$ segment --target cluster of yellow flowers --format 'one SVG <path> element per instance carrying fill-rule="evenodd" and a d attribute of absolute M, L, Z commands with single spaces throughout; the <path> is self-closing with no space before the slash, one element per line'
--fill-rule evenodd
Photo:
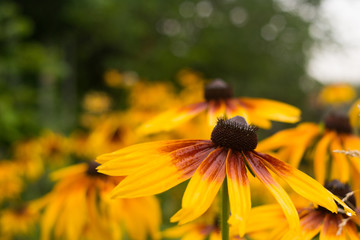
<path fill-rule="evenodd" d="M 319 95 L 319 102 L 330 109 L 319 123 L 303 122 L 292 128 L 279 131 L 266 139 L 258 139 L 257 128 L 270 129 L 273 121 L 291 123 L 300 121 L 301 110 L 283 102 L 261 98 L 236 97 L 230 85 L 220 79 L 209 81 L 203 78 L 201 74 L 188 70 L 181 71 L 178 75 L 179 90 L 172 84 L 165 82 L 152 83 L 140 79 L 133 73 L 121 73 L 110 69 L 104 76 L 105 82 L 109 87 L 127 92 L 127 110 L 116 111 L 112 109 L 117 102 L 105 92 L 91 92 L 85 96 L 82 104 L 84 111 L 80 119 L 81 129 L 77 129 L 67 136 L 46 129 L 39 137 L 14 143 L 11 160 L 0 160 L 0 235 L 2 239 L 12 239 L 23 236 L 27 239 L 133 239 L 137 240 L 154 239 L 260 239 L 359 239 L 360 173 L 360 138 L 358 132 L 360 115 L 359 100 L 350 108 L 346 108 L 355 99 L 355 90 L 346 84 L 326 87 Z M 179 207 L 181 193 L 187 180 L 189 179 Z M 29 194 L 26 190 L 28 185 L 37 190 Z M 179 222 L 176 227 L 168 222 Z M 161 193 L 160 200 L 155 195 Z"/>

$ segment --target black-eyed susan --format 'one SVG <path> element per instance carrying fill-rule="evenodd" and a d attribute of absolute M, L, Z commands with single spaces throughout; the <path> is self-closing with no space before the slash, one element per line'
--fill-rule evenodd
<path fill-rule="evenodd" d="M 333 199 L 333 195 L 320 184 L 307 175 L 285 163 L 269 155 L 255 151 L 257 140 L 256 128 L 247 124 L 244 118 L 238 116 L 228 120 L 220 119 L 211 134 L 211 140 L 172 140 L 146 143 L 134 145 L 108 154 L 101 155 L 97 160 L 102 165 L 97 168 L 99 172 L 113 176 L 128 176 L 113 190 L 112 197 L 130 198 L 151 195 L 163 192 L 184 181 L 191 178 L 183 197 L 181 209 L 170 220 L 182 224 L 191 221 L 202 215 L 211 205 L 226 177 L 227 180 L 231 214 L 229 224 L 237 227 L 240 237 L 244 235 L 246 222 L 251 208 L 250 189 L 248 180 L 247 171 L 253 173 L 266 187 L 280 204 L 289 222 L 291 232 L 299 229 L 299 221 L 295 207 L 289 197 L 269 171 L 273 172 L 286 182 L 298 193 L 316 204 L 323 206 L 333 212 L 338 209 Z"/>
<path fill-rule="evenodd" d="M 37 207 L 32 203 L 27 204 L 21 204 L 15 207 L 7 208 L 1 211 L 0 212 L 0 231 L 1 239 L 17 239 L 17 237 L 20 237 L 29 236 L 32 231 L 34 231 L 35 225 L 37 221 L 39 216 Z"/>
<path fill-rule="evenodd" d="M 339 105 L 351 102 L 356 96 L 356 91 L 354 87 L 349 84 L 345 83 L 335 83 L 337 84 L 333 84 L 325 86 L 321 91 L 318 98 L 320 103 L 324 105 Z"/>
<path fill-rule="evenodd" d="M 1 190 L 0 198 L 0 202 L 1 204 L 4 200 L 13 198 L 18 196 L 22 190 L 24 185 L 21 174 L 21 169 L 18 168 L 18 165 L 11 161 L 4 160 L 0 160 L 0 192 Z"/>
<path fill-rule="evenodd" d="M 298 121 L 300 116 L 300 110 L 293 106 L 280 102 L 268 99 L 243 97 L 237 98 L 233 96 L 233 90 L 227 83 L 219 79 L 217 79 L 205 86 L 204 93 L 205 101 L 202 101 L 178 108 L 170 110 L 150 120 L 142 125 L 138 130 L 139 133 L 144 134 L 148 134 L 163 131 L 167 131 L 172 129 L 184 122 L 194 117 L 203 111 L 208 110 L 209 122 L 212 127 L 216 124 L 216 119 L 225 115 L 228 117 L 238 116 L 237 115 L 244 117 L 247 122 L 263 128 L 271 128 L 271 120 L 276 121 L 293 123 Z"/>
<path fill-rule="evenodd" d="M 52 131 L 48 130 L 47 130 L 43 132 L 43 133 L 38 139 L 39 144 L 41 149 L 40 150 L 40 154 L 45 164 L 56 167 L 61 166 L 65 163 L 67 162 L 69 152 L 70 152 L 68 139 L 60 133 L 56 133 Z"/>
<path fill-rule="evenodd" d="M 341 239 L 345 240 L 348 239 L 353 240 L 360 239 L 356 226 L 360 226 L 360 219 L 358 215 L 347 215 L 342 206 L 338 205 L 338 213 L 331 212 L 324 208 L 313 205 L 298 206 L 297 208 L 300 220 L 300 224 L 301 230 L 297 238 L 303 240 L 310 240 L 317 236 L 322 240 L 329 239 Z M 282 239 L 288 230 L 288 225 L 285 217 L 280 208 L 276 205 L 265 205 L 263 206 L 253 208 L 248 223 L 248 231 L 256 236 L 257 234 L 267 237 L 253 238 L 256 239 Z M 356 205 L 356 200 L 348 184 L 344 184 L 337 180 L 333 180 L 326 183 L 325 187 L 335 195 L 340 198 L 358 214 L 359 210 Z M 272 218 L 272 222 L 268 220 Z M 267 233 L 265 235 L 260 233 Z"/>
<path fill-rule="evenodd" d="M 338 179 L 343 182 L 349 182 L 351 173 L 356 174 L 360 173 L 360 163 L 356 157 L 339 153 L 340 150 L 355 150 L 359 148 L 360 144 L 360 138 L 354 135 L 347 116 L 333 113 L 331 113 L 324 118 L 324 128 L 320 125 L 312 123 L 305 123 L 299 124 L 296 128 L 280 131 L 272 136 L 260 142 L 257 148 L 260 151 L 267 151 L 278 150 L 278 152 L 285 161 L 289 161 L 293 166 L 297 167 L 304 154 L 306 149 L 314 148 L 312 153 L 314 158 L 314 170 L 315 178 L 323 185 L 326 179 Z"/>
<path fill-rule="evenodd" d="M 111 177 L 98 173 L 95 169 L 98 164 L 93 162 L 74 165 L 57 171 L 52 174 L 52 178 L 59 181 L 54 188 L 49 194 L 38 200 L 39 204 L 43 206 L 44 211 L 41 217 L 41 236 L 43 240 L 50 239 L 66 239 L 70 240 L 85 239 L 121 239 L 125 230 L 132 239 L 136 239 L 145 240 L 150 235 L 152 239 L 158 239 L 159 235 L 158 231 L 160 223 L 160 209 L 157 200 L 153 197 L 148 197 L 132 199 L 120 199 L 114 200 L 109 197 L 110 190 L 120 182 L 122 178 L 115 177 Z"/>

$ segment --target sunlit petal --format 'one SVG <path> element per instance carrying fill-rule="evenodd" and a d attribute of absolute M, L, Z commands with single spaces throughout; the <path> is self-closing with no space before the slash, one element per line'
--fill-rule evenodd
<path fill-rule="evenodd" d="M 347 158 L 345 154 L 339 153 L 334 152 L 334 150 L 339 150 L 343 149 L 343 148 L 340 142 L 340 140 L 338 137 L 333 139 L 333 140 L 330 144 L 330 148 L 333 162 L 332 163 L 332 179 L 337 179 L 341 182 L 348 182 L 350 175 L 350 167 Z"/>
<path fill-rule="evenodd" d="M 225 167 L 227 151 L 221 148 L 217 148 L 217 149 L 210 153 L 208 157 L 203 161 L 191 179 L 187 187 L 183 197 L 182 204 L 182 209 L 177 212 L 171 219 L 171 222 L 178 221 L 182 224 L 190 221 L 200 216 L 209 208 L 220 188 L 226 175 L 226 171 Z"/>
<path fill-rule="evenodd" d="M 226 105 L 225 101 L 217 100 L 212 100 L 207 104 L 209 104 L 208 115 L 209 121 L 209 125 L 211 126 L 215 126 L 217 122 L 218 119 L 222 117 L 226 114 Z"/>
<path fill-rule="evenodd" d="M 200 102 L 176 109 L 173 109 L 161 114 L 145 123 L 137 129 L 137 134 L 149 134 L 158 132 L 163 131 L 168 131 L 185 122 L 194 117 L 198 114 L 203 111 L 207 108 L 207 102 Z"/>
<path fill-rule="evenodd" d="M 332 132 L 326 132 L 322 138 L 320 140 L 317 145 L 315 149 L 314 158 L 314 171 L 315 177 L 321 184 L 325 184 L 326 174 L 326 168 L 329 157 L 328 154 L 328 150 L 330 142 L 334 139 L 336 135 L 335 132 L 330 131 Z"/>
<path fill-rule="evenodd" d="M 226 162 L 226 167 L 227 179 L 229 195 L 230 204 L 231 216 L 229 220 L 229 224 L 239 229 L 238 234 L 242 237 L 245 233 L 245 229 L 246 223 L 251 207 L 251 202 L 249 182 L 247 176 L 247 171 L 245 165 L 245 160 L 240 152 L 232 152 L 232 150 L 229 150 Z"/>
<path fill-rule="evenodd" d="M 258 157 L 256 158 L 253 156 L 256 154 L 246 154 L 246 158 L 249 165 L 257 177 L 273 195 L 280 204 L 289 223 L 289 231 L 293 231 L 294 235 L 297 234 L 300 229 L 300 225 L 298 216 L 297 211 L 290 198 L 284 190 L 276 181 L 271 175 L 263 163 Z"/>
<path fill-rule="evenodd" d="M 305 198 L 328 209 L 333 212 L 337 212 L 337 206 L 334 200 L 333 195 L 318 182 L 299 170 L 269 155 L 255 152 L 250 152 L 249 155 L 259 161 L 261 161 L 269 168 L 287 182 L 297 193 L 301 195 Z"/>

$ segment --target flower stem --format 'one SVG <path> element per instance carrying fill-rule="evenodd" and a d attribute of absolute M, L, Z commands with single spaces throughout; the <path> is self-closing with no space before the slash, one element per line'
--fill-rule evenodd
<path fill-rule="evenodd" d="M 221 222 L 221 230 L 222 240 L 229 240 L 229 227 L 228 223 L 229 213 L 229 198 L 228 191 L 227 180 L 225 177 L 222 187 L 222 192 L 221 203 L 222 207 Z"/>

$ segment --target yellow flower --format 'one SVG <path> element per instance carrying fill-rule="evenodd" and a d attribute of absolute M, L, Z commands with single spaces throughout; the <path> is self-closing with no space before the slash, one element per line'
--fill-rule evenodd
<path fill-rule="evenodd" d="M 336 212 L 337 208 L 332 195 L 320 184 L 302 172 L 279 160 L 269 155 L 258 152 L 254 150 L 257 144 L 256 128 L 248 125 L 243 117 L 235 117 L 228 120 L 220 119 L 212 132 L 211 140 L 171 140 L 138 144 L 107 154 L 102 155 L 96 160 L 103 165 L 98 167 L 99 172 L 112 176 L 127 176 L 112 192 L 113 197 L 131 198 L 151 195 L 163 192 L 186 180 L 191 178 L 183 197 L 182 204 L 182 209 L 171 218 L 171 222 L 187 223 L 201 216 L 210 206 L 217 194 L 223 182 L 227 178 L 231 215 L 229 221 L 230 225 L 235 226 L 241 237 L 245 232 L 245 225 L 251 208 L 250 189 L 247 173 L 248 170 L 257 177 L 272 194 L 282 207 L 290 226 L 291 231 L 299 230 L 299 221 L 296 210 L 288 195 L 272 175 L 270 171 L 276 174 L 298 193 L 316 204 L 326 207 L 331 211 Z"/>
<path fill-rule="evenodd" d="M 356 96 L 356 92 L 354 88 L 350 85 L 345 83 L 337 83 L 339 84 L 334 84 L 326 86 L 322 89 L 319 95 L 319 102 L 325 105 L 338 105 L 351 102 Z"/>
<path fill-rule="evenodd" d="M 301 230 L 299 236 L 295 239 L 310 240 L 319 235 L 320 239 L 349 239 L 353 240 L 360 239 L 357 230 L 357 226 L 360 226 L 360 218 L 356 215 L 352 215 L 350 216 L 345 213 L 343 206 L 338 206 L 338 213 L 333 213 L 322 207 L 317 207 L 313 205 L 305 206 L 297 207 L 300 220 L 300 224 Z M 282 239 L 288 230 L 288 225 L 285 217 L 278 205 L 266 205 L 264 206 L 256 207 L 252 209 L 250 218 L 249 218 L 247 231 L 252 235 L 267 236 L 253 239 Z M 338 197 L 343 199 L 346 204 L 351 207 L 354 211 L 359 212 L 359 209 L 356 208 L 356 202 L 349 186 L 350 185 L 344 184 L 337 180 L 334 180 L 325 184 L 326 188 Z"/>
<path fill-rule="evenodd" d="M 118 88 L 122 86 L 123 82 L 123 78 L 122 74 L 118 72 L 118 71 L 114 69 L 109 69 L 111 70 L 106 71 L 104 75 L 104 80 L 106 84 L 110 87 L 114 87 Z"/>
<path fill-rule="evenodd" d="M 11 161 L 7 161 L 1 160 L 0 163 L 0 192 L 1 190 L 0 199 L 0 203 L 6 199 L 17 197 L 22 190 L 23 188 L 23 184 L 21 176 L 21 171 L 15 163 Z"/>
<path fill-rule="evenodd" d="M 69 144 L 68 139 L 63 136 L 60 134 L 47 130 L 40 136 L 38 140 L 40 145 L 40 154 L 45 163 L 51 166 L 58 166 L 63 164 L 69 159 L 67 159 L 69 152 Z"/>
<path fill-rule="evenodd" d="M 93 113 L 97 113 L 97 114 L 106 112 L 107 111 L 108 111 L 111 105 L 111 100 L 109 96 L 106 93 L 102 92 L 91 92 L 86 94 L 83 100 L 83 106 L 86 111 Z"/>
<path fill-rule="evenodd" d="M 278 150 L 278 154 L 284 159 L 289 162 L 295 167 L 297 167 L 306 150 L 314 147 L 313 151 L 314 157 L 314 171 L 315 177 L 322 185 L 328 179 L 338 179 L 343 182 L 349 182 L 351 174 L 360 174 L 360 163 L 357 158 L 353 156 L 342 154 L 341 151 L 354 150 L 359 148 L 360 144 L 360 138 L 352 134 L 352 129 L 350 125 L 348 117 L 339 114 L 331 113 L 325 119 L 325 130 L 319 125 L 312 123 L 303 123 L 292 129 L 283 130 L 264 140 L 259 143 L 257 150 L 264 151 Z M 327 171 L 329 164 L 331 167 L 331 172 Z M 357 184 L 358 181 L 354 181 L 353 184 Z"/>
<path fill-rule="evenodd" d="M 41 218 L 41 233 L 42 239 L 66 239 L 70 240 L 85 239 L 119 239 L 122 235 L 122 224 L 132 239 L 146 239 L 148 234 L 154 239 L 158 238 L 158 230 L 160 223 L 160 211 L 158 201 L 153 197 L 149 197 L 133 199 L 126 199 L 114 200 L 110 199 L 109 194 L 110 190 L 123 179 L 122 178 L 106 176 L 95 171 L 95 169 L 98 164 L 93 162 L 74 165 L 60 170 L 52 174 L 52 178 L 58 181 L 51 193 L 39 200 L 39 205 L 43 205 L 44 212 Z"/>
<path fill-rule="evenodd" d="M 0 211 L 0 230 L 2 239 L 13 239 L 17 236 L 21 236 L 28 235 L 33 229 L 38 218 L 38 212 L 36 208 L 31 204 L 19 206 L 15 208 L 10 208 Z"/>
<path fill-rule="evenodd" d="M 13 161 L 18 166 L 18 170 L 28 178 L 32 180 L 40 177 L 44 170 L 44 164 L 41 157 L 41 145 L 37 139 L 30 139 L 24 141 L 18 142 L 14 144 L 14 156 Z"/>
<path fill-rule="evenodd" d="M 172 129 L 184 122 L 194 117 L 203 111 L 208 110 L 209 122 L 212 127 L 216 124 L 216 119 L 225 115 L 229 117 L 238 115 L 244 117 L 247 122 L 263 128 L 271 128 L 271 120 L 292 123 L 299 121 L 300 110 L 297 108 L 287 104 L 272 100 L 257 98 L 250 98 L 244 97 L 238 98 L 234 98 L 232 88 L 222 80 L 217 79 L 205 86 L 204 97 L 206 101 L 199 102 L 195 103 L 175 109 L 170 110 L 152 119 L 141 126 L 138 130 L 139 133 L 144 134 L 148 134 L 163 131 L 167 131 Z"/>

